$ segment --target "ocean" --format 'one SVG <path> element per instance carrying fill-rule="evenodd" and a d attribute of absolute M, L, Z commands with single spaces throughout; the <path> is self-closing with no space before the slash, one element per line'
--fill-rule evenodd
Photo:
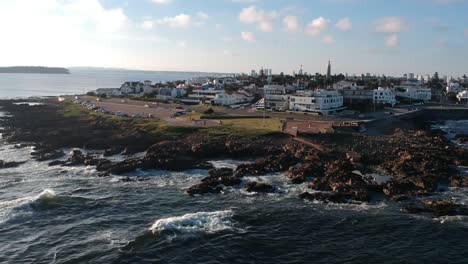
<path fill-rule="evenodd" d="M 342 205 L 303 201 L 297 196 L 308 188 L 306 184 L 294 185 L 281 173 L 257 177 L 245 177 L 241 186 L 228 188 L 221 194 L 190 197 L 184 190 L 208 175 L 207 170 L 193 170 L 182 172 L 173 172 L 157 170 L 133 172 L 122 176 L 100 177 L 94 168 L 85 166 L 71 167 L 48 166 L 46 162 L 35 161 L 30 158 L 31 148 L 18 148 L 0 141 L 0 160 L 28 162 L 18 167 L 0 170 L 0 263 L 122 263 L 219 264 L 241 263 L 252 264 L 284 263 L 288 264 L 319 263 L 468 263 L 468 217 L 449 217 L 433 218 L 427 215 L 413 215 L 404 213 L 396 202 L 384 200 L 361 204 Z M 0 75 L 0 97 L 24 97 L 78 93 L 98 87 L 113 87 L 128 79 L 150 79 L 154 81 L 186 78 L 192 74 L 173 73 L 169 74 L 132 75 L 111 73 L 104 75 L 83 72 L 67 76 L 27 75 Z M 275 194 L 253 194 L 245 192 L 242 185 L 253 180 L 272 184 L 279 189 Z M 453 199 L 464 204 L 468 203 L 468 190 L 452 189 L 438 196 Z M 213 166 L 234 168 L 245 160 L 212 160 Z M 447 131 L 458 131 L 459 122 L 448 122 L 442 126 Z M 120 181 L 125 177 L 142 180 L 131 182 Z M 120 160 L 126 157 L 116 155 L 111 159 Z"/>
<path fill-rule="evenodd" d="M 126 81 L 139 81 L 150 80 L 154 82 L 160 82 L 190 79 L 194 77 L 220 75 L 219 73 L 176 72 L 135 71 L 129 70 L 99 69 L 76 68 L 70 69 L 71 74 L 0 74 L 0 98 L 24 98 L 34 96 L 51 96 L 75 94 L 82 94 L 100 88 L 118 88 Z"/>

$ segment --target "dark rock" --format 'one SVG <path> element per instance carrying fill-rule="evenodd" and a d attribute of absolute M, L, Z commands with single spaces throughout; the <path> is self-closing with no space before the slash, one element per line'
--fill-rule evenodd
<path fill-rule="evenodd" d="M 233 169 L 227 168 L 220 168 L 218 169 L 213 169 L 208 172 L 211 177 L 229 177 L 233 176 L 234 172 Z"/>
<path fill-rule="evenodd" d="M 18 162 L 8 162 L 1 160 L 0 161 L 0 169 L 11 168 L 17 167 L 25 163 L 26 163 L 26 161 Z"/>
<path fill-rule="evenodd" d="M 235 176 L 240 177 L 247 175 L 264 175 L 270 173 L 283 171 L 287 170 L 292 166 L 298 164 L 298 159 L 288 154 L 284 153 L 282 154 L 269 156 L 265 158 L 258 159 L 253 163 L 243 164 L 239 165 L 235 172 Z"/>
<path fill-rule="evenodd" d="M 324 173 L 322 164 L 318 163 L 307 163 L 299 166 L 295 166 L 290 168 L 286 175 L 292 182 L 298 184 L 303 182 L 309 177 L 323 177 L 323 173 Z"/>
<path fill-rule="evenodd" d="M 48 166 L 52 166 L 65 165 L 66 163 L 65 161 L 55 160 L 57 161 L 53 161 L 48 164 Z"/>
<path fill-rule="evenodd" d="M 79 165 L 84 164 L 85 158 L 84 154 L 79 150 L 73 150 L 70 154 L 70 155 L 67 160 L 67 164 L 70 165 Z"/>
<path fill-rule="evenodd" d="M 107 157 L 119 154 L 122 152 L 122 149 L 118 148 L 110 148 L 112 149 L 107 149 L 105 150 L 103 155 L 105 156 L 103 157 Z"/>
<path fill-rule="evenodd" d="M 418 203 L 413 203 L 407 204 L 404 208 L 405 211 L 412 214 L 423 213 L 431 213 L 434 217 L 449 216 L 464 215 L 462 216 L 468 215 L 468 206 L 461 204 L 459 204 L 452 200 L 424 200 Z"/>
<path fill-rule="evenodd" d="M 209 184 L 205 183 L 201 183 L 188 188 L 186 192 L 190 195 L 200 195 L 212 193 L 220 193 L 223 189 L 223 188 L 219 186 L 215 186 L 215 187 Z"/>
<path fill-rule="evenodd" d="M 40 149 L 30 154 L 34 157 L 32 158 L 36 159 L 38 161 L 45 161 L 62 158 L 63 157 L 66 155 L 62 150 L 44 149 Z"/>
<path fill-rule="evenodd" d="M 274 187 L 268 184 L 255 182 L 251 182 L 247 184 L 246 189 L 247 192 L 268 193 L 274 192 Z"/>

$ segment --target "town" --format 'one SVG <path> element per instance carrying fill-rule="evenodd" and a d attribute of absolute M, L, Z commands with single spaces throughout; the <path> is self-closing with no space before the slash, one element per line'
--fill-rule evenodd
<path fill-rule="evenodd" d="M 214 125 L 222 123 L 211 120 L 201 122 L 193 120 L 179 119 L 178 117 L 191 112 L 194 106 L 204 106 L 208 112 L 216 108 L 219 113 L 233 115 L 239 118 L 264 118 L 275 117 L 285 120 L 282 130 L 287 131 L 293 129 L 293 133 L 302 132 L 311 133 L 323 131 L 335 126 L 358 126 L 365 122 L 385 118 L 389 116 L 407 114 L 417 110 L 423 106 L 427 107 L 444 106 L 464 107 L 468 102 L 468 79 L 466 75 L 456 78 L 444 76 L 440 78 L 437 72 L 433 75 L 416 75 L 412 73 L 405 74 L 401 77 L 379 76 L 369 74 L 355 75 L 332 74 L 332 66 L 330 61 L 324 74 L 311 75 L 301 69 L 291 75 L 273 74 L 271 69 L 252 70 L 249 75 L 245 74 L 226 75 L 221 77 L 198 77 L 190 79 L 163 83 L 154 83 L 150 80 L 125 82 L 120 88 L 101 88 L 87 94 L 97 96 L 96 102 L 84 102 L 91 109 L 120 116 L 141 117 L 156 117 L 176 125 Z M 316 122 L 314 126 L 309 125 L 311 121 Z M 330 121 L 326 124 L 318 123 L 325 121 Z M 301 124 L 306 120 L 308 125 Z"/>

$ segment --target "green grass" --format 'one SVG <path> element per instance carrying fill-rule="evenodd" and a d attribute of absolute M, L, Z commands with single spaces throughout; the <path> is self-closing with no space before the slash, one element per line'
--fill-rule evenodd
<path fill-rule="evenodd" d="M 123 117 L 119 117 L 106 114 L 98 113 L 88 110 L 86 107 L 65 101 L 63 110 L 61 112 L 64 117 L 71 118 L 76 118 L 82 121 L 89 122 L 96 122 L 98 121 L 126 134 L 136 131 L 140 131 L 148 133 L 154 136 L 164 136 L 171 137 L 184 136 L 197 133 L 213 136 L 242 136 L 246 137 L 267 136 L 281 132 L 282 125 L 280 120 L 275 118 L 265 119 L 238 119 L 222 120 L 222 125 L 215 127 L 174 126 L 164 121 L 157 119 L 136 119 Z M 199 119 L 202 113 L 194 112 L 184 118 Z"/>

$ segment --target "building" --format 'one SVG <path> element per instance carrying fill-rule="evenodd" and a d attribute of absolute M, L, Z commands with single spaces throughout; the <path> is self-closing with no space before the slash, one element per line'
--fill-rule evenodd
<path fill-rule="evenodd" d="M 196 103 L 198 100 L 198 103 L 204 103 L 211 104 L 212 102 L 216 97 L 216 95 L 223 92 L 223 90 L 214 88 L 215 87 L 211 87 L 211 88 L 200 89 L 196 89 L 192 91 L 192 93 L 188 95 L 188 99 L 184 99 L 183 102 L 192 103 Z"/>
<path fill-rule="evenodd" d="M 357 86 L 355 82 L 345 81 L 340 81 L 334 84 L 333 85 L 333 89 L 337 90 L 350 89 Z"/>
<path fill-rule="evenodd" d="M 264 105 L 265 109 L 275 111 L 285 111 L 289 109 L 289 96 L 286 91 L 286 87 L 281 85 L 267 85 L 263 87 L 264 91 Z"/>
<path fill-rule="evenodd" d="M 465 88 L 461 86 L 459 82 L 455 81 L 450 81 L 447 86 L 446 88 L 446 92 L 449 93 L 453 93 L 457 94 L 465 90 Z"/>
<path fill-rule="evenodd" d="M 420 101 L 424 101 L 425 102 L 430 101 L 432 96 L 432 92 L 430 88 L 423 88 L 419 82 L 407 82 L 402 85 L 398 85 L 393 88 L 393 90 L 396 96 L 405 99 Z"/>
<path fill-rule="evenodd" d="M 468 103 L 468 90 L 464 90 L 464 91 L 459 92 L 456 97 L 457 97 L 457 100 L 461 103 Z"/>
<path fill-rule="evenodd" d="M 121 90 L 118 88 L 100 88 L 96 90 L 95 93 L 100 96 L 113 97 L 117 97 L 122 95 Z"/>
<path fill-rule="evenodd" d="M 144 88 L 144 84 L 141 82 L 125 82 L 120 88 L 121 93 L 124 95 L 135 94 L 139 94 L 143 92 Z"/>
<path fill-rule="evenodd" d="M 343 107 L 343 96 L 336 91 L 330 91 L 320 90 L 322 91 L 300 92 L 293 96 L 290 96 L 289 103 L 289 109 L 292 111 L 308 112 L 319 113 L 323 115 L 327 115 L 335 113 L 346 108 Z"/>
<path fill-rule="evenodd" d="M 331 80 L 331 61 L 328 62 L 327 73 L 327 80 Z"/>
<path fill-rule="evenodd" d="M 379 87 L 378 89 L 374 89 L 373 92 L 373 100 L 374 104 L 389 105 L 391 105 L 393 107 L 396 103 L 396 98 L 395 93 L 391 90 L 392 89 Z"/>
<path fill-rule="evenodd" d="M 343 96 L 344 104 L 349 105 L 364 103 L 371 103 L 373 100 L 373 90 L 368 90 L 367 88 L 366 90 L 364 86 L 357 86 L 356 85 L 352 86 L 346 87 L 341 90 L 338 90 L 341 94 Z"/>
<path fill-rule="evenodd" d="M 224 91 L 220 93 L 216 94 L 216 95 L 212 102 L 216 105 L 228 106 L 241 104 L 250 103 L 254 98 L 254 96 L 249 93 L 248 92 L 243 90 L 238 90 L 240 91 L 228 92 Z"/>
<path fill-rule="evenodd" d="M 182 97 L 186 95 L 186 91 L 185 89 L 177 88 L 172 88 L 166 87 L 164 88 L 160 88 L 158 93 L 157 98 L 161 100 L 171 100 L 173 99 Z"/>

